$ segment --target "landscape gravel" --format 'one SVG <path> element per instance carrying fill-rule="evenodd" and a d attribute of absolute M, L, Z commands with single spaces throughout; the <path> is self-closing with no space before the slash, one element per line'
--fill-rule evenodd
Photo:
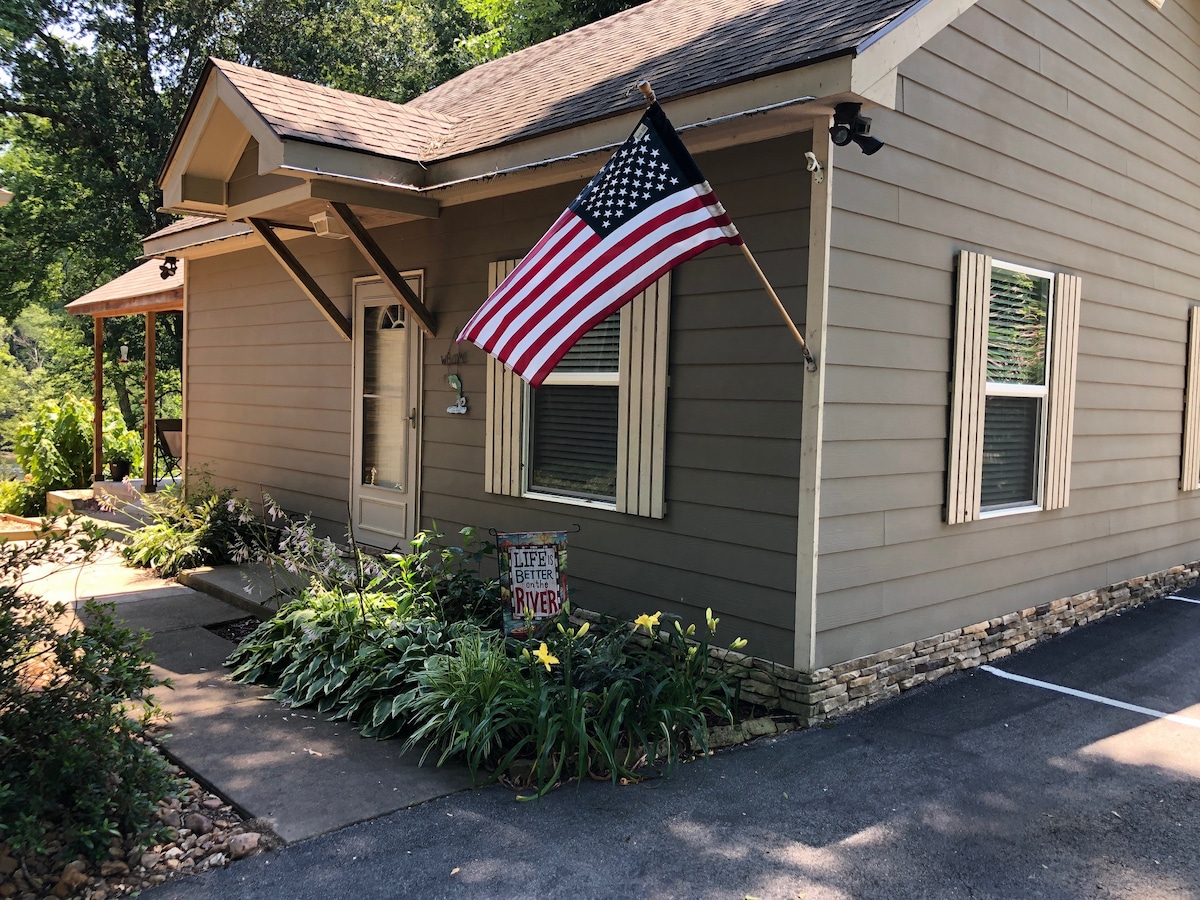
<path fill-rule="evenodd" d="M 148 827 L 159 826 L 163 829 L 162 840 L 147 846 L 130 847 L 114 839 L 106 859 L 96 863 L 64 856 L 62 841 L 51 838 L 43 854 L 21 858 L 0 842 L 0 899 L 34 900 L 77 897 L 86 900 L 103 900 L 136 895 L 140 891 L 178 877 L 225 866 L 235 860 L 279 847 L 282 843 L 265 820 L 244 820 L 226 800 L 206 790 L 195 780 L 184 780 L 180 795 L 160 800 Z M 186 779 L 186 772 L 172 766 L 173 774 Z"/>

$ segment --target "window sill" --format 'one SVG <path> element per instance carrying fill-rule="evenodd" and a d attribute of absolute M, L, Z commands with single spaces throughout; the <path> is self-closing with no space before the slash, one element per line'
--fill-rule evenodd
<path fill-rule="evenodd" d="M 1043 511 L 1041 505 L 1026 505 L 1026 506 L 1003 508 L 981 511 L 979 518 L 981 520 Z"/>
<path fill-rule="evenodd" d="M 523 498 L 539 501 L 559 503 L 564 505 L 611 511 L 616 511 L 616 501 L 593 500 L 533 491 L 527 491 L 522 494 Z"/>

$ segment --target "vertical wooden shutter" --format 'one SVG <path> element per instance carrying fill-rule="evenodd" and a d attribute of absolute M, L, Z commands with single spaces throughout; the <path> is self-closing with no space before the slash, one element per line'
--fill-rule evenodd
<path fill-rule="evenodd" d="M 1184 405 L 1183 450 L 1180 487 L 1183 491 L 1200 490 L 1200 307 L 1192 307 L 1189 311 L 1189 327 L 1187 349 L 1187 360 Z"/>
<path fill-rule="evenodd" d="M 980 481 L 982 462 L 991 260 L 989 256 L 963 251 L 958 260 L 954 358 L 951 391 L 951 409 L 947 474 L 946 520 L 948 524 L 960 524 L 978 519 L 980 511 Z"/>
<path fill-rule="evenodd" d="M 656 518 L 664 518 L 665 449 L 667 378 L 667 352 L 669 339 L 670 277 L 669 272 L 635 298 L 625 309 L 621 322 L 621 373 L 618 420 L 617 511 L 630 514 Z"/>
<path fill-rule="evenodd" d="M 485 492 L 510 496 L 520 496 L 523 491 L 523 438 L 528 398 L 527 384 L 509 368 L 489 354 L 487 359 L 487 386 L 485 460 Z M 492 293 L 503 279 L 517 266 L 519 259 L 492 262 L 489 267 L 488 295 Z"/>
<path fill-rule="evenodd" d="M 1075 395 L 1077 350 L 1082 279 L 1078 276 L 1059 273 L 1055 278 L 1055 290 L 1049 362 L 1047 429 L 1043 510 L 1066 508 L 1069 501 Z"/>
<path fill-rule="evenodd" d="M 664 517 L 667 354 L 669 340 L 670 274 L 665 275 L 628 304 L 621 317 L 620 346 L 620 384 L 618 396 L 616 506 L 618 512 L 656 518 Z M 520 497 L 525 489 L 523 468 L 528 431 L 527 422 L 532 399 L 527 384 L 508 368 L 488 354 L 485 456 L 485 491 L 496 494 Z M 489 295 L 520 261 L 515 259 L 492 263 L 489 268 Z"/>

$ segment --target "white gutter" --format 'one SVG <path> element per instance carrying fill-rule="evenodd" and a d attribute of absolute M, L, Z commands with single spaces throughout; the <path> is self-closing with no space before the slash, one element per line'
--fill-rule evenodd
<path fill-rule="evenodd" d="M 423 186 L 341 175 L 333 175 L 327 172 L 284 165 L 274 171 L 279 174 L 295 175 L 332 181 L 341 181 L 419 193 L 427 193 L 448 189 L 460 185 L 492 180 L 499 177 L 544 168 L 563 163 L 578 161 L 596 154 L 613 151 L 624 143 L 623 139 L 568 154 L 509 167 L 495 169 L 488 172 Z M 681 134 L 794 106 L 809 103 L 818 98 L 810 95 L 771 104 L 679 127 L 675 130 Z"/>

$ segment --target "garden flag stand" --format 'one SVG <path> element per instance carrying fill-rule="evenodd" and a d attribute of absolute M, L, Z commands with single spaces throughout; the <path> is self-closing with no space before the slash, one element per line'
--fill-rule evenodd
<path fill-rule="evenodd" d="M 504 279 L 460 333 L 458 341 L 469 340 L 510 367 L 536 389 L 578 339 L 675 266 L 719 244 L 740 246 L 799 343 L 810 372 L 817 368 L 803 338 L 730 219 L 660 107 L 648 82 L 638 85 L 650 104 L 634 131 L 515 269 Z"/>

